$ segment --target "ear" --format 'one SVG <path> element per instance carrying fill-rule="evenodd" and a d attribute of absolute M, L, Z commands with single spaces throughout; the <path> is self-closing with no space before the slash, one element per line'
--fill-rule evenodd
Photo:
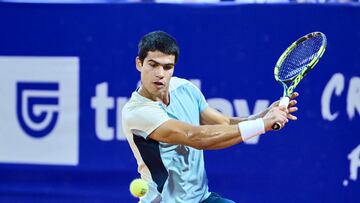
<path fill-rule="evenodd" d="M 136 67 L 139 72 L 141 72 L 142 67 L 142 63 L 139 57 L 137 55 L 136 60 L 135 64 L 136 62 Z"/>

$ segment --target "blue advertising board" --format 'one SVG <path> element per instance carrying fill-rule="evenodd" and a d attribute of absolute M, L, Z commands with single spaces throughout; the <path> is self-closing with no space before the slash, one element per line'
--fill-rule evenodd
<path fill-rule="evenodd" d="M 135 66 L 138 40 L 146 33 L 156 30 L 164 30 L 176 38 L 180 47 L 180 57 L 175 69 L 175 76 L 189 79 L 201 89 L 209 104 L 225 114 L 233 116 L 246 116 L 263 110 L 282 95 L 282 87 L 273 79 L 273 68 L 280 54 L 296 39 L 310 32 L 321 31 L 327 35 L 328 47 L 323 57 L 315 68 L 299 85 L 297 121 L 291 122 L 281 131 L 268 133 L 252 140 L 223 150 L 205 151 L 205 161 L 210 189 L 238 202 L 358 202 L 360 181 L 358 175 L 360 164 L 360 18 L 359 5 L 277 4 L 214 4 L 210 5 L 132 4 L 22 4 L 0 3 L 0 202 L 137 202 L 127 190 L 131 180 L 138 177 L 136 163 L 121 128 L 121 109 L 135 89 L 140 78 Z"/>

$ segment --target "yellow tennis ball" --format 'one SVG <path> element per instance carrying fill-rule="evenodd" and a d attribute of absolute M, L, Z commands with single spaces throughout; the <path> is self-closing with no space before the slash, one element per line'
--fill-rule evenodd
<path fill-rule="evenodd" d="M 130 186 L 130 190 L 131 194 L 135 197 L 140 197 L 144 196 L 147 192 L 148 190 L 148 186 L 147 182 L 141 179 L 135 179 L 131 182 Z"/>

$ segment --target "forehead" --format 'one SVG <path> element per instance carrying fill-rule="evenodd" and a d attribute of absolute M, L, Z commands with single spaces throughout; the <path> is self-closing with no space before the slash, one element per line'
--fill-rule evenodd
<path fill-rule="evenodd" d="M 173 55 L 169 55 L 159 51 L 149 51 L 147 54 L 146 58 L 143 60 L 148 61 L 150 60 L 155 61 L 162 64 L 174 64 L 175 62 L 175 56 Z"/>

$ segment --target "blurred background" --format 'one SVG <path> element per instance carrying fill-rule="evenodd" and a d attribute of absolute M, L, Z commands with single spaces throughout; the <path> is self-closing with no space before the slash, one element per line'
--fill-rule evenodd
<path fill-rule="evenodd" d="M 360 130 L 360 5 L 357 1 L 345 0 L 233 0 L 154 0 L 104 1 L 86 0 L 82 1 L 66 0 L 7 0 L 0 3 L 0 202 L 50 203 L 55 202 L 138 202 L 130 195 L 128 187 L 131 180 L 138 177 L 136 162 L 127 143 L 121 128 L 121 110 L 139 81 L 139 75 L 134 64 L 137 53 L 137 43 L 144 34 L 156 30 L 166 31 L 176 38 L 180 47 L 180 58 L 175 70 L 175 76 L 189 79 L 202 90 L 209 104 L 225 114 L 235 116 L 246 116 L 263 110 L 282 95 L 282 87 L 274 81 L 273 68 L 279 56 L 293 41 L 310 32 L 320 31 L 327 35 L 328 47 L 323 57 L 314 69 L 298 86 L 299 101 L 298 121 L 289 123 L 286 128 L 278 132 L 272 132 L 224 150 L 205 151 L 205 160 L 210 190 L 241 203 L 272 203 L 337 202 L 352 203 L 359 202 Z"/>

